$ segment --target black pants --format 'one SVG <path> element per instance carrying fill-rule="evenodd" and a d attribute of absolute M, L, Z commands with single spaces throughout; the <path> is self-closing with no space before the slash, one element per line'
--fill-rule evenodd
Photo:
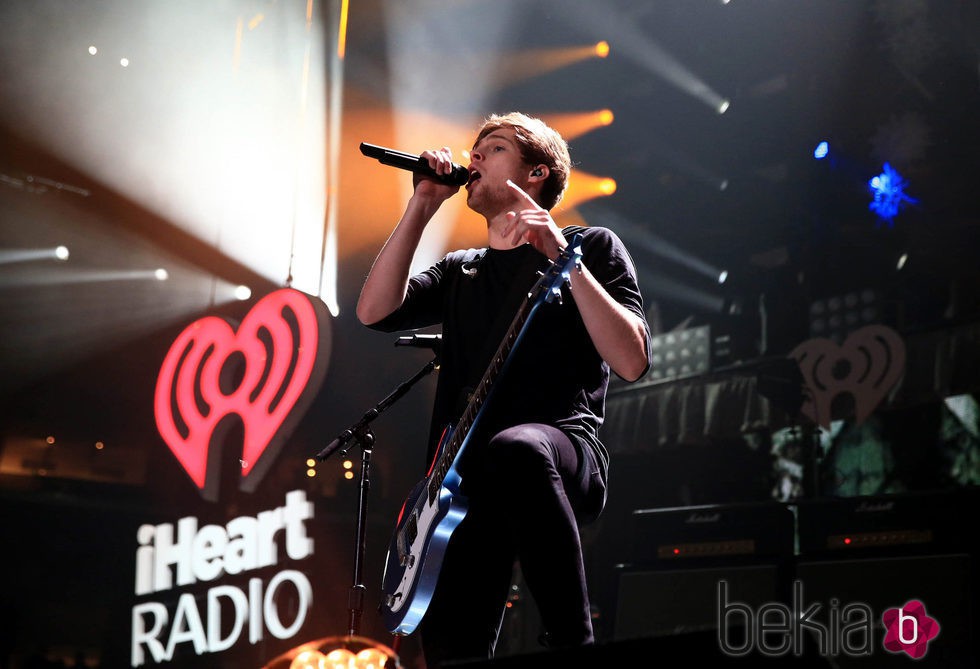
<path fill-rule="evenodd" d="M 461 474 L 470 507 L 449 541 L 436 590 L 420 627 L 421 642 L 428 669 L 434 669 L 446 660 L 492 657 L 503 617 L 515 560 L 519 560 L 524 579 L 539 609 L 550 646 L 572 646 L 593 643 L 590 609 L 578 524 L 576 514 L 605 492 L 591 457 L 583 457 L 565 433 L 549 425 L 526 424 L 509 428 L 494 436 L 484 448 L 468 445 Z M 580 465 L 587 469 L 578 477 Z"/>

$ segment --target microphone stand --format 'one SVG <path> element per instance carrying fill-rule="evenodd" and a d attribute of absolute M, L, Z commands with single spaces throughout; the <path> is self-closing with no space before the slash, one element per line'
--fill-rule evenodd
<path fill-rule="evenodd" d="M 352 637 L 359 635 L 365 593 L 366 589 L 362 581 L 363 564 L 366 547 L 366 525 L 368 494 L 370 487 L 370 462 L 375 439 L 369 424 L 405 394 L 412 386 L 438 366 L 439 356 L 437 351 L 436 356 L 408 380 L 400 384 L 397 388 L 374 407 L 365 413 L 359 421 L 344 431 L 314 457 L 319 461 L 324 461 L 339 449 L 344 458 L 351 445 L 357 444 L 362 448 L 356 535 L 356 545 L 352 586 L 349 592 L 349 614 L 348 635 Z"/>

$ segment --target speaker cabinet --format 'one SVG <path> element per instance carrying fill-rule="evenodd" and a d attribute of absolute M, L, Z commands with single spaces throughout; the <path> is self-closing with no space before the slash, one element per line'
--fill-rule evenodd
<path fill-rule="evenodd" d="M 873 651 L 869 657 L 856 657 L 842 654 L 835 658 L 837 666 L 866 668 L 891 667 L 904 660 L 917 667 L 932 667 L 971 668 L 980 666 L 980 657 L 977 653 L 974 636 L 978 626 L 974 557 L 967 554 L 913 555 L 861 559 L 800 561 L 795 570 L 795 576 L 802 588 L 805 603 L 820 603 L 823 607 L 823 618 L 834 601 L 838 607 L 853 603 L 865 603 L 874 614 Z M 911 600 L 919 600 L 924 604 L 927 614 L 939 622 L 940 634 L 928 644 L 926 655 L 913 662 L 906 653 L 892 654 L 884 649 L 885 628 L 881 617 L 887 609 L 903 606 Z"/>
<path fill-rule="evenodd" d="M 725 582 L 729 600 L 742 602 L 756 608 L 763 604 L 781 599 L 780 570 L 778 564 L 747 564 L 742 566 L 726 565 L 651 570 L 623 568 L 620 574 L 614 628 L 614 639 L 622 640 L 716 630 L 719 606 L 719 583 Z"/>

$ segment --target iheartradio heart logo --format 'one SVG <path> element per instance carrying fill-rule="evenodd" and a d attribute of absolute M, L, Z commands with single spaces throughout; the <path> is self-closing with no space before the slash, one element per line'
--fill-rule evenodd
<path fill-rule="evenodd" d="M 830 425 L 834 401 L 841 395 L 850 395 L 853 400 L 856 424 L 861 424 L 874 410 L 900 379 L 905 370 L 905 345 L 899 334 L 884 325 L 872 325 L 853 331 L 840 347 L 830 339 L 818 338 L 805 341 L 790 352 L 789 357 L 796 359 L 809 392 L 800 411 L 826 429 Z"/>
<path fill-rule="evenodd" d="M 282 289 L 265 296 L 248 312 L 237 329 L 223 319 L 212 316 L 201 318 L 184 329 L 173 342 L 160 368 L 153 401 L 158 432 L 206 500 L 217 500 L 223 436 L 230 416 L 237 415 L 243 425 L 240 489 L 253 492 L 285 443 L 322 384 L 329 356 L 329 315 L 322 302 L 293 289 Z"/>

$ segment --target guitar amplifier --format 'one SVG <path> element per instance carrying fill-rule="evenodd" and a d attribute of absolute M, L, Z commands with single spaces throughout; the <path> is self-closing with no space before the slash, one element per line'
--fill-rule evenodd
<path fill-rule="evenodd" d="M 735 556 L 778 559 L 792 556 L 794 543 L 794 518 L 792 510 L 783 503 L 767 502 L 677 507 L 635 510 L 632 515 L 633 542 L 632 557 L 635 564 L 663 564 L 707 558 L 723 558 Z"/>
<path fill-rule="evenodd" d="M 977 548 L 976 533 L 973 528 L 976 512 L 980 510 L 978 488 L 974 487 L 946 491 L 806 500 L 796 503 L 800 556 L 839 556 L 849 553 L 861 555 L 902 550 L 909 552 L 964 551 L 974 553 Z"/>

